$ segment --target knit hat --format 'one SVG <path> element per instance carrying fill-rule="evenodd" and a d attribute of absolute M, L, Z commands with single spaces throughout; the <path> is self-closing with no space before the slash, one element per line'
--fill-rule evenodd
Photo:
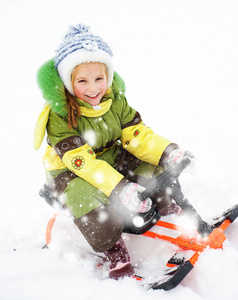
<path fill-rule="evenodd" d="M 100 37 L 92 34 L 89 27 L 79 23 L 76 27 L 71 26 L 68 32 L 63 39 L 62 43 L 56 51 L 55 60 L 55 67 L 58 71 L 59 75 L 68 91 L 73 95 L 75 95 L 71 81 L 71 75 L 74 68 L 78 65 L 83 63 L 96 62 L 102 63 L 106 65 L 108 72 L 108 87 L 110 87 L 112 83 L 113 78 L 114 70 L 111 58 L 113 56 L 112 52 L 107 43 L 103 41 Z"/>

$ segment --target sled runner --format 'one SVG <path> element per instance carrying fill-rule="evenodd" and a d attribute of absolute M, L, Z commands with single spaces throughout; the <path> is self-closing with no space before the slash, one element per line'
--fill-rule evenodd
<path fill-rule="evenodd" d="M 142 201 L 150 196 L 154 192 L 159 190 L 164 191 L 169 188 L 170 194 L 178 205 L 182 208 L 183 213 L 187 215 L 193 222 L 195 228 L 189 229 L 174 223 L 162 221 L 158 212 L 152 207 L 149 212 L 142 214 L 134 213 L 130 220 L 126 219 L 124 233 L 139 234 L 152 239 L 158 240 L 162 240 L 177 246 L 178 250 L 169 260 L 167 264 L 168 269 L 163 277 L 148 283 L 145 278 L 135 275 L 134 277 L 141 282 L 146 281 L 145 286 L 149 289 L 160 289 L 169 290 L 176 287 L 187 275 L 193 268 L 198 259 L 200 254 L 207 248 L 217 249 L 222 248 L 223 244 L 226 239 L 224 232 L 238 216 L 238 204 L 232 207 L 214 219 L 212 224 L 209 224 L 203 220 L 194 208 L 184 196 L 181 191 L 180 187 L 178 183 L 178 178 L 181 173 L 190 163 L 190 160 L 187 156 L 183 161 L 167 170 L 154 180 L 140 196 Z M 51 234 L 54 223 L 59 214 L 57 212 L 49 221 L 46 230 L 46 245 L 43 247 L 48 247 L 51 241 Z M 40 191 L 40 195 L 46 200 L 48 204 L 52 205 L 52 200 L 46 184 Z M 144 219 L 141 226 L 135 226 L 133 220 L 135 217 Z M 159 233 L 160 229 L 165 229 L 167 233 Z"/>
<path fill-rule="evenodd" d="M 214 223 L 210 225 L 213 229 L 211 234 L 204 238 L 203 239 L 197 231 L 190 232 L 186 229 L 171 223 L 165 222 L 159 220 L 155 225 L 161 227 L 169 229 L 174 233 L 174 230 L 180 234 L 176 237 L 156 233 L 148 231 L 142 235 L 155 239 L 165 240 L 177 246 L 181 249 L 168 261 L 167 265 L 168 269 L 164 277 L 150 284 L 148 288 L 169 290 L 176 287 L 186 276 L 193 268 L 203 250 L 209 248 L 217 249 L 222 247 L 226 237 L 224 232 L 229 226 L 238 216 L 238 204 L 223 213 L 219 218 L 214 219 Z"/>

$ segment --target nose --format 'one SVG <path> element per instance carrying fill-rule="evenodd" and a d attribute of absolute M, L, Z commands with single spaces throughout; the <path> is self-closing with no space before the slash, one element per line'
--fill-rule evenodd
<path fill-rule="evenodd" d="M 88 90 L 87 88 L 88 92 L 93 93 L 96 91 L 97 91 L 98 88 L 97 87 L 96 83 L 92 82 L 91 81 L 88 85 Z"/>

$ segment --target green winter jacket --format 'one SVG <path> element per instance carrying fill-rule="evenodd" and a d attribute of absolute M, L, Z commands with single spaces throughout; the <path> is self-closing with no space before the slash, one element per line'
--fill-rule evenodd
<path fill-rule="evenodd" d="M 125 97 L 125 86 L 123 81 L 115 71 L 112 85 L 105 94 L 99 105 L 101 108 L 96 110 L 89 104 L 77 99 L 80 105 L 81 111 L 81 115 L 78 121 L 77 128 L 69 129 L 67 121 L 67 103 L 64 86 L 54 66 L 53 60 L 51 60 L 41 67 L 38 73 L 38 83 L 42 91 L 46 101 L 46 105 L 38 120 L 35 133 L 35 148 L 38 149 L 43 139 L 45 127 L 46 127 L 49 144 L 47 148 L 43 159 L 46 170 L 53 175 L 68 170 L 87 181 L 102 192 L 109 197 L 113 190 L 124 178 L 114 167 L 114 162 L 121 144 L 128 151 L 141 160 L 149 163 L 158 166 L 162 155 L 165 150 L 171 142 L 155 133 L 143 124 L 140 114 L 130 107 Z"/>

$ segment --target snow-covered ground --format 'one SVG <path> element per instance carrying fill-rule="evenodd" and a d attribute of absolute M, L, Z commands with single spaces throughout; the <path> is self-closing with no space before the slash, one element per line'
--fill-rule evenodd
<path fill-rule="evenodd" d="M 50 0 L 33 1 L 29 0 L 1 0 L 0 10 L 1 36 L 0 56 L 1 108 L 1 147 L 0 164 L 1 168 L 0 233 L 0 300 L 83 299 L 137 299 L 185 299 L 201 300 L 237 299 L 238 255 L 238 220 L 229 228 L 223 250 L 205 250 L 195 267 L 181 285 L 171 291 L 145 291 L 130 278 L 118 282 L 111 280 L 100 280 L 100 271 L 94 269 L 95 259 L 82 259 L 83 253 L 79 245 L 83 240 L 68 219 L 61 217 L 56 221 L 51 250 L 42 250 L 46 224 L 54 211 L 37 195 L 44 182 L 44 172 L 41 160 L 45 144 L 37 153 L 33 150 L 32 139 L 35 123 L 44 102 L 35 80 L 38 67 L 54 55 L 54 51 L 70 24 L 75 25 L 80 22 L 90 25 L 93 31 L 99 34 L 113 47 L 115 68 L 125 80 L 127 85 L 127 97 L 130 104 L 142 114 L 144 122 L 158 133 L 192 151 L 196 157 L 196 175 L 183 174 L 181 178 L 184 193 L 205 219 L 237 203 L 238 144 L 237 140 L 238 56 L 238 0 L 88 0 Z M 139 250 L 132 254 L 134 261 L 144 257 L 144 265 L 151 267 L 145 254 L 155 257 L 158 253 L 157 265 L 161 265 L 170 249 L 163 243 L 147 243 L 147 249 L 143 249 L 144 241 L 131 237 L 127 246 L 138 245 Z"/>

